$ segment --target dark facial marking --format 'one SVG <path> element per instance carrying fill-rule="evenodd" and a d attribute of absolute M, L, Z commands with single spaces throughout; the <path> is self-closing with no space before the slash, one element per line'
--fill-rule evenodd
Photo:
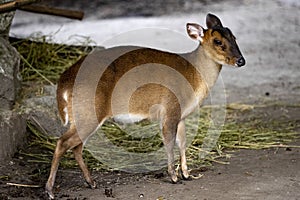
<path fill-rule="evenodd" d="M 218 27 L 214 27 L 211 33 L 212 34 L 216 31 L 223 37 L 227 39 L 229 41 L 231 41 L 233 38 L 235 41 L 235 37 L 232 33 L 230 29 L 222 27 L 216 26 Z"/>

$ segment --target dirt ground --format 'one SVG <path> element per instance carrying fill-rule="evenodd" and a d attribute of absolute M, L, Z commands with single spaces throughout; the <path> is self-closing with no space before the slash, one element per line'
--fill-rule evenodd
<path fill-rule="evenodd" d="M 88 188 L 85 184 L 79 169 L 59 169 L 55 189 L 56 199 L 75 200 L 118 199 L 122 200 L 127 199 L 167 200 L 171 199 L 216 200 L 250 200 L 254 199 L 263 200 L 300 200 L 300 148 L 288 147 L 290 148 L 273 148 L 262 150 L 237 150 L 232 153 L 233 157 L 226 159 L 231 163 L 227 165 L 214 163 L 212 168 L 201 168 L 196 171 L 192 171 L 193 174 L 204 174 L 200 179 L 182 182 L 178 184 L 171 184 L 164 169 L 146 174 L 131 174 L 123 172 L 93 171 L 92 175 L 99 186 L 93 190 Z M 211 11 L 224 17 L 226 22 L 230 22 L 233 27 L 242 51 L 247 61 L 247 65 L 235 72 L 231 69 L 224 69 L 221 74 L 227 90 L 228 102 L 236 102 L 254 104 L 261 104 L 265 102 L 271 102 L 272 106 L 256 109 L 241 116 L 241 119 L 254 119 L 258 113 L 264 113 L 266 121 L 272 119 L 289 120 L 300 124 L 300 111 L 299 106 L 286 106 L 300 104 L 300 81 L 299 64 L 300 42 L 299 38 L 300 24 L 299 12 L 300 6 L 296 1 L 262 1 L 258 0 L 252 1 L 235 1 L 224 1 L 214 4 L 200 4 L 206 8 L 201 8 L 199 12 Z M 47 178 L 50 164 L 31 164 L 19 155 L 12 159 L 4 166 L 0 166 L 0 199 L 46 199 L 43 188 Z M 36 188 L 19 187 L 7 185 L 7 183 L 20 183 L 43 186 Z M 300 146 L 300 139 L 294 141 L 290 145 Z M 149 9 L 146 16 L 161 15 L 156 13 L 149 14 Z M 294 131 L 300 132 L 299 127 Z M 31 176 L 38 173 L 38 176 Z M 109 10 L 113 12 L 113 7 Z M 186 10 L 181 11 L 186 14 Z"/>
<path fill-rule="evenodd" d="M 225 149 L 233 156 L 219 160 L 229 162 L 229 164 L 223 164 L 213 163 L 213 167 L 204 167 L 196 168 L 190 172 L 193 175 L 203 174 L 201 178 L 188 181 L 182 181 L 176 185 L 171 183 L 165 169 L 153 172 L 143 174 L 139 173 L 135 174 L 116 171 L 115 172 L 103 171 L 92 171 L 92 175 L 97 183 L 97 189 L 92 189 L 88 188 L 79 169 L 60 169 L 58 173 L 57 179 L 54 191 L 57 199 L 73 200 L 124 199 L 141 199 L 154 200 L 158 199 L 163 200 L 172 199 L 203 200 L 216 200 L 220 199 L 225 200 L 243 199 L 248 200 L 256 199 L 279 200 L 285 199 L 292 200 L 296 200 L 300 199 L 300 195 L 299 191 L 300 185 L 300 147 L 300 139 L 290 143 L 290 147 L 273 148 L 262 150 L 237 150 Z M 0 167 L 0 193 L 1 191 L 0 199 L 48 199 L 44 191 L 44 187 L 49 171 L 50 163 L 36 164 L 28 162 L 28 158 L 16 153 L 16 156 L 5 165 Z M 286 106 L 277 107 L 279 105 L 260 108 L 256 108 L 248 112 L 246 116 L 237 113 L 240 119 L 236 123 L 241 123 L 245 120 L 251 118 L 255 120 L 255 116 L 265 116 L 265 120 L 275 120 L 281 123 L 296 119 L 295 123 L 299 124 L 299 119 L 300 107 Z M 17 183 L 40 186 L 35 188 L 22 187 L 7 185 L 7 183 Z M 284 118 L 276 113 L 284 108 L 286 114 Z M 296 131 L 300 131 L 299 126 L 296 125 Z M 278 128 L 274 125 L 274 129 Z"/>

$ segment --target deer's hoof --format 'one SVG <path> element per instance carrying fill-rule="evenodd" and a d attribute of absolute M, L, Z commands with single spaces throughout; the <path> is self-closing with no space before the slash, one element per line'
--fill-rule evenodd
<path fill-rule="evenodd" d="M 177 176 L 176 175 L 172 175 L 174 176 L 171 176 L 171 182 L 174 184 L 178 183 L 179 180 Z"/>
<path fill-rule="evenodd" d="M 183 170 L 182 175 L 183 180 L 191 180 L 191 178 L 188 171 L 184 171 Z"/>
<path fill-rule="evenodd" d="M 46 192 L 45 190 L 47 197 L 48 195 L 48 199 L 50 200 L 53 200 L 55 197 L 52 191 L 46 189 Z"/>
<path fill-rule="evenodd" d="M 95 189 L 97 186 L 95 181 L 90 181 L 92 182 L 88 182 L 88 186 L 89 185 L 91 189 Z"/>

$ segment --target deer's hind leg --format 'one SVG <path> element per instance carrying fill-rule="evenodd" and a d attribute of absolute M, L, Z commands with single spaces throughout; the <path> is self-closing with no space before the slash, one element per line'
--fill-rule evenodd
<path fill-rule="evenodd" d="M 78 134 L 77 133 L 75 127 L 71 126 L 69 130 L 62 135 L 57 142 L 56 148 L 53 157 L 51 166 L 50 173 L 48 180 L 46 184 L 46 188 L 45 189 L 50 199 L 54 199 L 53 188 L 59 164 L 59 162 L 61 158 L 67 150 L 71 149 L 78 146 L 78 145 L 82 145 L 82 141 Z"/>
<path fill-rule="evenodd" d="M 83 159 L 82 153 L 83 149 L 83 143 L 80 144 L 74 148 L 73 149 L 74 156 L 79 166 L 83 173 L 84 177 L 86 181 L 92 189 L 96 188 L 96 184 L 92 179 L 89 171 Z"/>

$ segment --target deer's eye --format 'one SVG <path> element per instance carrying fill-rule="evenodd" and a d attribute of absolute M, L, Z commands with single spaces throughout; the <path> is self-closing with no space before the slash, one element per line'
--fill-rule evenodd
<path fill-rule="evenodd" d="M 222 42 L 220 40 L 216 39 L 214 39 L 214 44 L 220 46 L 222 45 Z"/>

